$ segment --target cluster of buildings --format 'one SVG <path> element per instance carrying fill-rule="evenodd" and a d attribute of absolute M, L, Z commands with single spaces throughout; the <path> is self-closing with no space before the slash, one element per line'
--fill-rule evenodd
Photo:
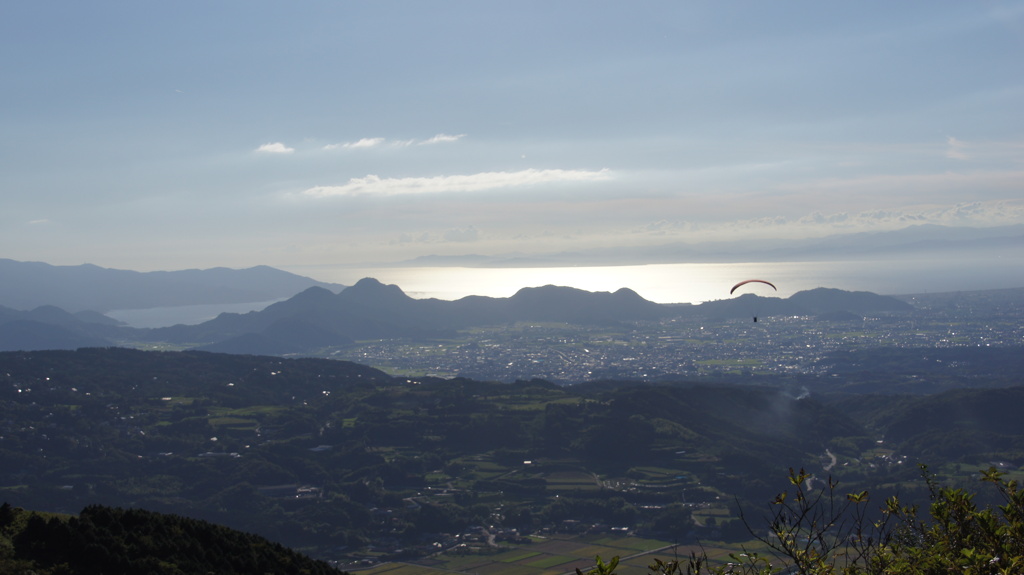
<path fill-rule="evenodd" d="M 818 373 L 820 358 L 839 349 L 882 347 L 928 347 L 1021 345 L 1024 341 L 1023 313 L 1005 313 L 991 317 L 959 317 L 973 310 L 926 309 L 911 312 L 829 321 L 811 316 L 779 316 L 740 320 L 674 319 L 655 322 L 638 322 L 617 327 L 556 324 L 519 324 L 476 330 L 452 341 L 416 342 L 399 340 L 379 341 L 334 351 L 332 357 L 359 362 L 395 372 L 444 377 L 462 376 L 482 380 L 508 381 L 536 379 L 565 383 L 614 378 L 653 379 L 674 376 L 701 376 L 730 373 Z"/>

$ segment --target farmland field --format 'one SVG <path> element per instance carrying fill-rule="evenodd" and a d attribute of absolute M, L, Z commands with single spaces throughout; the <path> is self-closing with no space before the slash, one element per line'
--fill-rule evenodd
<path fill-rule="evenodd" d="M 676 555 L 669 542 L 626 536 L 616 537 L 572 536 L 566 535 L 553 537 L 494 555 L 436 556 L 427 561 L 412 563 L 385 563 L 363 571 L 350 566 L 346 569 L 365 575 L 400 575 L 446 573 L 457 572 L 493 575 L 558 575 L 575 572 L 576 567 L 585 570 L 593 565 L 596 556 L 606 559 L 617 556 L 624 558 L 622 562 L 636 568 L 632 571 L 643 572 L 655 557 L 667 560 L 673 559 Z M 689 555 L 689 549 L 680 548 L 679 555 Z M 718 550 L 722 556 L 726 550 Z"/>

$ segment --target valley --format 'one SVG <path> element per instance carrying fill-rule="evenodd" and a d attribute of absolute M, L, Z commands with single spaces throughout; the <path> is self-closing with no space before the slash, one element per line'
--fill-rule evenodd
<path fill-rule="evenodd" d="M 22 508 L 71 513 L 93 503 L 182 514 L 255 533 L 350 569 L 409 562 L 439 569 L 476 569 L 486 561 L 496 573 L 560 573 L 584 557 L 547 550 L 554 545 L 601 554 L 634 544 L 662 550 L 677 543 L 726 550 L 753 544 L 739 512 L 758 513 L 779 490 L 789 468 L 805 468 L 819 478 L 834 476 L 846 493 L 868 488 L 880 496 L 896 490 L 909 499 L 927 497 L 917 464 L 926 462 L 946 482 L 973 486 L 978 470 L 995 464 L 1016 478 L 1024 461 L 1024 428 L 1014 412 L 1022 400 L 1020 346 L 977 348 L 950 349 L 996 352 L 960 362 L 983 364 L 985 369 L 961 370 L 933 360 L 942 348 L 875 348 L 852 353 L 827 373 L 783 377 L 755 372 L 653 382 L 610 378 L 566 386 L 537 379 L 505 383 L 462 378 L 395 376 L 349 361 L 187 352 L 151 352 L 119 348 L 1 353 L 0 363 L 0 455 L 6 463 L 0 474 L 0 498 Z"/>
<path fill-rule="evenodd" d="M 552 288 L 507 301 L 462 302 L 446 317 L 438 302 L 416 302 L 394 287 L 366 282 L 345 298 L 316 287 L 261 312 L 223 315 L 209 325 L 155 330 L 107 330 L 120 346 L 0 352 L 0 498 L 19 507 L 66 514 L 97 504 L 181 514 L 252 532 L 347 569 L 398 574 L 449 571 L 528 575 L 565 573 L 592 563 L 594 556 L 618 556 L 638 571 L 654 558 L 701 549 L 714 559 L 757 546 L 745 517 L 760 517 L 791 469 L 807 469 L 815 486 L 830 478 L 846 493 L 865 490 L 924 502 L 928 492 L 918 464 L 927 464 L 937 481 L 973 488 L 980 470 L 994 466 L 1010 478 L 1024 478 L 1024 427 L 1015 410 L 1024 400 L 1024 315 L 1020 290 L 913 295 L 894 298 L 824 290 L 740 303 L 767 306 L 756 322 L 734 302 L 674 308 L 640 302 L 627 293 L 612 296 L 636 304 L 629 314 L 618 308 L 598 321 L 568 321 L 567 308 L 600 308 L 609 295 Z M 236 346 L 289 340 L 306 344 L 306 352 L 271 355 L 201 351 L 160 337 L 219 337 Z M 362 337 L 324 346 L 341 332 L 308 329 L 314 319 Z"/>
<path fill-rule="evenodd" d="M 746 374 L 774 375 L 827 374 L 832 365 L 831 354 L 886 347 L 952 349 L 967 347 L 1002 347 L 1024 343 L 1024 310 L 1021 289 L 996 292 L 968 292 L 956 294 L 906 296 L 905 300 L 915 304 L 913 311 L 894 313 L 772 316 L 755 323 L 749 318 L 672 317 L 654 321 L 620 322 L 616 325 L 585 325 L 560 322 L 521 322 L 463 330 L 456 337 L 414 340 L 405 338 L 359 341 L 353 345 L 319 350 L 315 356 L 347 360 L 370 365 L 396 375 L 458 376 L 507 382 L 537 378 L 559 383 L 572 383 L 606 378 L 657 381 L 664 378 L 724 376 Z"/>

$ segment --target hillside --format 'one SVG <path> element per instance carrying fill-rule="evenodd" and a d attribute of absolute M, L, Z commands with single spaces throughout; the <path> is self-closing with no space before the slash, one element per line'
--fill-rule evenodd
<path fill-rule="evenodd" d="M 254 573 L 282 573 L 322 575 L 343 573 L 324 562 L 314 560 L 260 537 L 209 523 L 176 515 L 162 514 L 139 509 L 123 509 L 92 505 L 84 508 L 78 515 L 72 516 L 35 513 L 4 503 L 0 508 L 0 573 L 69 574 L 117 573 L 132 574 L 156 574 L 209 573 L 247 575 Z"/>
<path fill-rule="evenodd" d="M 956 389 L 928 396 L 861 396 L 840 401 L 837 408 L 862 423 L 873 433 L 891 443 L 920 454 L 924 460 L 944 461 L 961 457 L 965 454 L 974 454 L 979 458 L 999 459 L 1001 454 L 1024 454 L 1024 421 L 1018 416 L 1019 406 L 1024 404 L 1024 387 L 1020 387 L 1018 379 L 1018 386 L 993 389 Z"/>
<path fill-rule="evenodd" d="M 225 314 L 198 326 L 177 326 L 152 330 L 146 337 L 151 340 L 175 342 L 214 341 L 216 345 L 202 348 L 212 351 L 224 351 L 220 343 L 247 334 L 261 334 L 271 339 L 281 339 L 276 333 L 283 321 L 303 324 L 308 331 L 319 330 L 322 336 L 307 343 L 306 352 L 341 342 L 361 339 L 441 337 L 473 326 L 502 324 L 520 321 L 554 321 L 587 324 L 653 319 L 670 313 L 667 307 L 644 300 L 629 290 L 607 293 L 552 286 L 522 289 L 510 298 L 468 297 L 453 301 L 410 298 L 396 285 L 385 285 L 371 278 L 366 278 L 337 294 L 318 288 L 312 288 L 288 300 L 274 304 L 261 311 L 244 314 Z"/>
<path fill-rule="evenodd" d="M 31 310 L 40 306 L 56 306 L 73 313 L 89 310 L 103 312 L 119 309 L 141 309 L 190 305 L 265 302 L 289 297 L 313 285 L 335 290 L 344 289 L 341 285 L 324 283 L 266 266 L 243 269 L 216 268 L 197 270 L 140 272 L 105 268 L 88 264 L 73 266 L 56 266 L 39 262 L 22 262 L 0 258 L 0 305 L 18 310 Z"/>
<path fill-rule="evenodd" d="M 976 465 L 979 457 L 1021 464 L 1019 430 L 1010 422 L 969 423 L 980 414 L 999 414 L 1018 402 L 1019 388 L 1000 393 L 966 390 L 952 395 L 863 397 L 865 405 L 890 405 L 888 410 L 857 409 L 856 397 L 842 396 L 832 405 L 789 385 L 675 382 L 652 385 L 626 381 L 601 381 L 563 388 L 540 380 L 504 384 L 463 379 L 401 378 L 349 362 L 189 352 L 147 352 L 116 348 L 0 354 L 0 499 L 21 507 L 68 514 L 92 504 L 174 513 L 254 533 L 292 547 L 314 550 L 314 557 L 335 557 L 338 546 L 379 548 L 386 557 L 424 554 L 442 533 L 456 533 L 489 520 L 500 508 L 504 527 L 528 531 L 561 528 L 563 520 L 624 526 L 656 537 L 671 528 L 679 503 L 699 504 L 729 517 L 731 501 L 753 506 L 771 498 L 789 466 L 832 473 L 850 488 L 914 480 L 914 469 L 903 461 Z M 860 374 L 822 377 L 820 387 L 852 385 Z M 976 430 L 969 441 L 951 443 L 941 428 Z M 979 442 L 1014 434 L 1015 441 L 995 441 L 978 451 Z M 736 523 L 729 537 L 746 533 Z"/>
<path fill-rule="evenodd" d="M 603 499 L 628 493 L 595 491 L 595 474 L 612 478 L 628 475 L 633 468 L 653 465 L 681 469 L 671 491 L 651 489 L 641 497 L 646 501 L 672 501 L 683 487 L 693 498 L 713 496 L 701 484 L 758 499 L 765 496 L 765 486 L 748 478 L 777 475 L 789 465 L 814 464 L 832 439 L 862 433 L 856 424 L 823 405 L 769 387 L 697 386 L 648 387 L 623 382 L 567 389 L 538 381 L 504 385 L 469 380 L 403 379 L 347 362 L 201 353 L 160 353 L 116 349 L 0 354 L 0 458 L 9 463 L 0 470 L 0 497 L 22 507 L 68 513 L 93 503 L 179 513 L 251 531 L 292 546 L 366 545 L 391 531 L 369 512 L 374 507 L 393 509 L 413 543 L 416 533 L 455 530 L 480 521 L 476 497 L 494 498 L 500 490 L 515 497 L 507 503 L 535 509 L 537 520 L 546 522 L 549 495 L 576 491 Z M 475 495 L 469 498 L 427 495 L 443 486 Z M 443 509 L 446 528 L 431 527 Z M 416 508 L 401 502 L 419 491 Z M 565 473 L 582 479 L 564 485 Z"/>

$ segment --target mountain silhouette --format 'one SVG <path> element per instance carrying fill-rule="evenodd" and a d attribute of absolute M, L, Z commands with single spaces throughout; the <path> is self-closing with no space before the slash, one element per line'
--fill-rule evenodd
<path fill-rule="evenodd" d="M 626 288 L 611 292 L 591 292 L 575 288 L 551 285 L 521 289 L 509 298 L 470 296 L 453 301 L 411 298 L 395 285 L 386 285 L 373 278 L 365 278 L 337 294 L 317 286 L 310 288 L 287 300 L 270 305 L 266 309 L 242 314 L 225 313 L 210 321 L 194 326 L 182 325 L 148 331 L 146 339 L 176 343 L 209 342 L 199 349 L 237 353 L 298 353 L 370 339 L 448 337 L 473 326 L 497 325 L 526 321 L 544 321 L 586 325 L 609 325 L 687 315 L 728 318 L 748 316 L 750 304 L 756 304 L 761 315 L 788 314 L 810 315 L 828 313 L 836 319 L 871 312 L 895 312 L 913 309 L 910 305 L 892 298 L 864 292 L 850 292 L 822 288 L 799 293 L 789 298 L 761 298 L 752 294 L 695 306 L 677 306 L 653 303 Z"/>
<path fill-rule="evenodd" d="M 117 309 L 141 309 L 192 305 L 264 302 L 289 297 L 311 286 L 344 289 L 342 285 L 321 282 L 267 266 L 259 266 L 238 270 L 221 267 L 202 270 L 196 269 L 173 271 L 142 272 L 104 268 L 90 264 L 74 266 L 56 266 L 39 262 L 23 262 L 0 258 L 0 305 L 22 310 L 32 309 L 42 305 L 54 305 L 71 312 L 88 310 L 106 312 Z"/>
<path fill-rule="evenodd" d="M 789 302 L 802 308 L 813 314 L 833 313 L 839 311 L 854 313 L 896 312 L 908 311 L 913 308 L 910 304 L 894 298 L 863 291 L 851 292 L 830 288 L 817 288 L 811 290 L 801 291 L 788 298 Z"/>
<path fill-rule="evenodd" d="M 244 313 L 224 313 L 204 323 L 141 330 L 118 325 L 96 313 L 72 314 L 54 306 L 43 306 L 28 312 L 0 307 L 0 350 L 65 349 L 90 346 L 109 346 L 124 342 L 160 342 L 218 352 L 279 355 L 314 353 L 325 348 L 343 346 L 366 340 L 451 337 L 470 327 L 511 324 L 518 322 L 557 322 L 578 325 L 610 325 L 675 317 L 737 318 L 752 315 L 815 315 L 835 321 L 845 318 L 854 319 L 866 313 L 906 311 L 913 307 L 897 299 L 866 292 L 852 292 L 822 288 L 797 293 L 789 298 L 763 298 L 752 294 L 696 305 L 654 304 L 626 287 L 613 292 L 591 292 L 575 288 L 551 285 L 523 288 L 508 298 L 469 296 L 454 301 L 412 298 L 395 285 L 386 285 L 373 278 L 365 278 L 337 293 L 323 287 L 310 287 L 288 299 L 273 304 L 260 311 Z"/>
<path fill-rule="evenodd" d="M 82 347 L 110 346 L 113 341 L 107 336 L 118 328 L 111 324 L 94 322 L 88 314 L 83 318 L 54 306 L 41 306 L 29 311 L 16 310 L 0 306 L 0 351 L 36 350 L 41 349 L 76 349 Z"/>

